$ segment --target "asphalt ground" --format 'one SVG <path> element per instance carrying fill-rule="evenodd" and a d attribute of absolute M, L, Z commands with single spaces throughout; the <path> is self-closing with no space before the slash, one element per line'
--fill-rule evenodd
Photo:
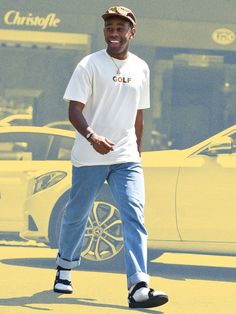
<path fill-rule="evenodd" d="M 127 302 L 126 276 L 122 265 L 117 267 L 111 264 L 99 269 L 89 266 L 84 262 L 79 269 L 73 271 L 72 277 L 74 293 L 70 295 L 57 294 L 52 291 L 52 287 L 55 275 L 55 258 L 58 251 L 48 248 L 42 244 L 38 244 L 33 241 L 23 241 L 17 238 L 0 238 L 0 256 L 1 260 L 0 269 L 0 314 L 21 314 L 34 313 L 101 314 L 137 313 L 194 314 L 236 314 L 236 257 L 200 254 L 174 253 L 165 253 L 158 258 L 150 261 L 148 266 L 151 277 L 150 286 L 168 293 L 170 299 L 168 303 L 158 308 L 146 309 L 128 309 Z"/>

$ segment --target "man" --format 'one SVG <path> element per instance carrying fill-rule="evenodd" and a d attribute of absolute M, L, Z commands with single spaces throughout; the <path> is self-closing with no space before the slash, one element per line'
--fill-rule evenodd
<path fill-rule="evenodd" d="M 143 114 L 142 109 L 149 108 L 149 69 L 146 63 L 141 59 L 129 52 L 130 41 L 134 38 L 136 31 L 136 18 L 132 11 L 124 7 L 110 7 L 102 17 L 105 23 L 104 32 L 107 49 L 96 52 L 86 57 L 78 64 L 67 87 L 64 98 L 69 101 L 69 118 L 72 124 L 77 129 L 75 143 L 72 150 L 72 160 L 73 166 L 70 199 L 64 214 L 62 222 L 57 261 L 57 273 L 53 291 L 61 293 L 72 293 L 71 276 L 71 269 L 79 265 L 84 235 L 89 214 L 97 195 L 105 180 L 107 180 L 121 215 L 124 240 L 124 250 L 127 278 L 129 307 L 135 308 L 139 307 L 143 308 L 161 305 L 167 302 L 168 298 L 166 294 L 148 288 L 149 277 L 147 273 L 147 234 L 144 224 L 143 210 L 144 204 L 144 185 L 142 168 L 140 163 L 141 143 L 143 128 Z"/>

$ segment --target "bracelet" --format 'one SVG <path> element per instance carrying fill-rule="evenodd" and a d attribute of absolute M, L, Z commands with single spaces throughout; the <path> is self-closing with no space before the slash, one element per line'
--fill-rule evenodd
<path fill-rule="evenodd" d="M 86 139 L 89 140 L 94 133 L 92 130 L 91 132 L 90 132 L 86 135 Z"/>

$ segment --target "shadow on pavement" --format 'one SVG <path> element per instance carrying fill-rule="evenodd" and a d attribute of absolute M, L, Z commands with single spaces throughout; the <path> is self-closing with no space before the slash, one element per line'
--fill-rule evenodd
<path fill-rule="evenodd" d="M 64 299 L 62 294 L 55 293 L 51 290 L 47 290 L 35 294 L 31 296 L 0 299 L 0 306 L 13 306 L 27 308 L 35 310 L 44 311 L 51 311 L 52 309 L 42 306 L 49 305 L 61 304 L 66 305 L 77 305 L 89 307 L 100 308 L 107 308 L 119 310 L 125 310 L 130 311 L 129 306 L 124 306 L 111 304 L 107 304 L 97 303 L 95 299 L 68 298 L 68 296 Z M 152 314 L 163 314 L 163 312 L 146 309 L 135 309 L 135 310 L 143 313 Z M 41 306 L 34 306 L 38 304 Z"/>
<path fill-rule="evenodd" d="M 236 268 L 207 266 L 178 265 L 176 264 L 167 264 L 155 262 L 149 262 L 148 267 L 149 274 L 152 276 L 156 276 L 170 279 L 179 280 L 193 279 L 204 280 L 218 281 L 231 282 L 236 282 Z M 28 267 L 55 269 L 55 259 L 47 258 L 25 258 L 23 259 L 5 259 L 1 260 L 2 263 L 10 265 Z M 122 263 L 114 265 L 111 262 L 107 263 L 102 263 L 99 265 L 93 266 L 85 261 L 84 261 L 77 270 L 86 271 L 91 271 L 111 273 L 125 273 L 124 265 Z"/>
<path fill-rule="evenodd" d="M 218 281 L 229 282 L 236 282 L 236 268 L 219 267 L 209 266 L 203 266 L 181 265 L 172 264 L 154 263 L 150 263 L 148 268 L 151 275 L 158 276 L 170 279 L 181 280 L 193 279 L 202 280 Z"/>

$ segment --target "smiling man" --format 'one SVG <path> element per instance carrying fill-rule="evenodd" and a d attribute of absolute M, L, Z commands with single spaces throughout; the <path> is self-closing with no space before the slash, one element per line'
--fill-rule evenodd
<path fill-rule="evenodd" d="M 144 224 L 144 187 L 143 172 L 141 164 L 141 144 L 143 129 L 143 109 L 150 107 L 149 92 L 149 68 L 144 61 L 129 51 L 130 42 L 136 35 L 136 17 L 132 11 L 124 7 L 111 7 L 101 16 L 104 20 L 104 37 L 107 44 L 107 48 L 89 55 L 80 61 L 73 74 L 65 92 L 64 99 L 69 101 L 69 118 L 76 131 L 76 139 L 71 153 L 73 166 L 72 177 L 72 186 L 70 196 L 62 221 L 57 262 L 57 273 L 54 285 L 54 291 L 61 293 L 72 293 L 71 276 L 71 269 L 79 265 L 85 231 L 89 215 L 95 199 L 105 180 L 108 182 L 120 213 L 123 228 L 124 246 L 124 254 L 127 276 L 128 296 L 129 308 L 144 308 L 158 306 L 167 302 L 168 298 L 165 293 L 148 288 L 149 276 L 147 272 L 147 234 Z"/>

